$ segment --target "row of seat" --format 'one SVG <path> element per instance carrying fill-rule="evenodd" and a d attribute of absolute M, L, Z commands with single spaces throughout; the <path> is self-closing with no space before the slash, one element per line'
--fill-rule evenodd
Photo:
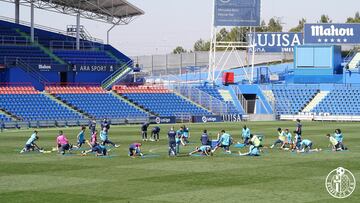
<path fill-rule="evenodd" d="M 12 46 L 0 46 L 0 63 L 10 65 L 14 64 L 14 66 L 17 62 L 19 58 L 20 59 L 30 65 L 34 65 L 35 66 L 39 64 L 59 64 L 58 62 L 53 59 L 38 47 L 32 46 L 18 45 L 14 45 Z"/>
<path fill-rule="evenodd" d="M 136 108 L 118 98 L 110 93 L 104 93 L 106 94 L 101 93 L 95 94 L 93 93 L 89 94 L 84 93 L 80 94 L 56 94 L 56 96 L 64 102 L 98 119 L 107 118 L 119 118 L 142 117 L 147 117 L 148 115 L 147 113 Z"/>
<path fill-rule="evenodd" d="M 31 86 L 0 86 L 0 94 L 38 94 L 39 92 L 35 90 L 35 88 Z"/>
<path fill-rule="evenodd" d="M 201 115 L 210 115 L 211 112 L 197 106 L 191 102 L 188 101 L 173 93 L 126 93 L 122 95 L 131 101 L 161 116 L 175 116 L 180 114 Z"/>
<path fill-rule="evenodd" d="M 289 86 L 283 85 L 285 86 L 274 86 L 272 90 L 273 93 L 275 98 L 275 110 L 277 114 L 277 115 L 286 114 L 297 114 L 297 113 L 302 111 L 305 107 L 315 96 L 318 92 L 319 90 L 315 88 L 309 87 L 302 87 L 298 86 L 292 87 L 294 86 Z"/>
<path fill-rule="evenodd" d="M 120 94 L 129 93 L 169 93 L 170 91 L 164 87 L 160 86 L 128 86 L 116 85 L 118 86 L 113 86 L 113 90 Z"/>
<path fill-rule="evenodd" d="M 86 51 L 82 50 L 78 51 L 68 50 L 56 50 L 58 51 L 54 51 L 54 54 L 71 64 L 85 64 L 104 65 L 113 64 L 113 65 L 117 64 L 117 61 L 108 55 L 107 55 L 105 51 Z"/>
<path fill-rule="evenodd" d="M 360 87 L 358 88 L 354 87 L 355 88 L 352 88 L 337 89 L 330 91 L 328 95 L 320 101 L 312 111 L 313 112 L 323 112 L 330 113 L 333 115 L 360 115 Z"/>
<path fill-rule="evenodd" d="M 98 86 L 83 86 L 73 87 L 55 86 L 46 86 L 45 89 L 45 91 L 49 92 L 51 94 L 80 94 L 82 93 L 86 94 L 97 93 L 101 93 L 105 94 L 106 92 L 105 90 Z"/>
<path fill-rule="evenodd" d="M 221 101 L 225 102 L 227 105 L 228 103 L 228 112 L 231 113 L 239 113 L 239 112 L 236 108 L 233 102 L 227 101 L 226 103 L 225 101 L 223 97 L 221 95 L 219 91 L 219 88 L 215 86 L 203 85 L 205 86 L 197 86 L 196 88 L 204 92 L 205 92 L 215 98 L 220 100 Z"/>
<path fill-rule="evenodd" d="M 59 117 L 64 118 L 71 120 L 83 119 L 82 115 L 71 110 L 63 106 L 46 96 L 42 94 L 20 94 L 16 95 L 8 94 L 9 95 L 3 94 L 5 95 L 0 95 L 0 99 L 3 101 L 0 105 L 0 109 L 1 108 L 20 118 L 25 121 L 40 120 L 58 120 Z"/>
<path fill-rule="evenodd" d="M 13 120 L 9 117 L 3 114 L 0 114 L 0 121 L 7 122 L 11 121 Z"/>

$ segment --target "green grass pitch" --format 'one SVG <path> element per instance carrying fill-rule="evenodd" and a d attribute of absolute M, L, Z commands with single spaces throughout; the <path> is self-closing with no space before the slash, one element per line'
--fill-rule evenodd
<path fill-rule="evenodd" d="M 45 154 L 32 153 L 28 154 L 18 154 L 31 133 L 31 130 L 11 130 L 0 133 L 0 202 L 6 203 L 13 202 L 39 203 L 40 202 L 83 203 L 102 202 L 110 203 L 119 202 L 151 202 L 155 203 L 168 202 L 307 202 L 360 202 L 360 185 L 349 198 L 342 200 L 335 199 L 328 194 L 325 188 L 325 178 L 330 171 L 340 166 L 351 170 L 359 182 L 360 180 L 360 123 L 351 123 L 303 122 L 303 138 L 310 138 L 314 143 L 314 147 L 319 147 L 324 150 L 319 153 L 299 154 L 273 149 L 265 149 L 261 157 L 237 157 L 224 154 L 219 149 L 213 157 L 189 157 L 185 156 L 174 158 L 167 158 L 167 144 L 166 135 L 169 125 L 162 125 L 161 142 L 143 142 L 143 153 L 148 154 L 158 154 L 160 157 L 131 159 L 127 156 L 128 144 L 140 140 L 140 126 L 113 126 L 110 130 L 110 139 L 121 144 L 120 148 L 114 149 L 109 153 L 114 157 L 108 158 L 100 158 L 90 155 L 85 157 L 77 156 L 62 156 L 55 153 Z M 199 142 L 202 129 L 207 128 L 214 139 L 219 130 L 225 129 L 238 141 L 240 137 L 241 128 L 244 123 L 218 123 L 214 124 L 188 124 L 192 136 L 190 140 L 192 144 L 181 148 L 181 152 L 185 154 L 191 151 Z M 255 134 L 264 134 L 267 147 L 277 138 L 275 130 L 279 127 L 295 130 L 295 122 L 248 122 L 247 124 Z M 328 141 L 324 135 L 333 132 L 335 128 L 341 128 L 345 138 L 344 143 L 349 147 L 350 151 L 334 153 L 328 150 Z M 38 144 L 48 150 L 54 147 L 56 135 L 59 129 L 40 129 L 39 133 L 40 137 Z M 63 130 L 72 143 L 76 143 L 77 128 L 68 128 Z M 235 147 L 232 152 L 239 151 Z"/>

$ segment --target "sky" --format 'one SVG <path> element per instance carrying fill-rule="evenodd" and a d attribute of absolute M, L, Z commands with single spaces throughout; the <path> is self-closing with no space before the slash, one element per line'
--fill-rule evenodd
<path fill-rule="evenodd" d="M 192 49 L 194 42 L 201 38 L 206 40 L 210 39 L 212 15 L 212 4 L 213 0 L 127 0 L 143 10 L 146 14 L 136 18 L 133 22 L 128 25 L 117 26 L 111 31 L 110 40 L 110 44 L 126 54 L 130 56 L 152 55 L 165 54 L 170 53 L 177 46 L 182 46 L 186 49 Z M 360 10 L 359 0 L 342 0 L 340 5 L 339 0 L 302 0 L 298 1 L 288 0 L 262 0 L 261 13 L 261 19 L 267 21 L 272 17 L 278 17 L 283 21 L 284 32 L 296 26 L 300 18 L 305 17 L 308 23 L 317 22 L 322 14 L 327 14 L 335 22 L 341 23 L 346 21 L 347 17 L 354 16 L 355 12 Z M 75 25 L 76 21 L 75 17 L 36 9 L 35 14 L 35 24 L 43 25 L 63 30 L 65 30 L 67 25 Z M 81 19 L 81 24 L 95 37 L 102 39 L 106 42 L 106 34 L 111 25 L 104 23 Z M 14 5 L 0 1 L 0 15 L 13 18 L 14 16 Z M 26 21 L 30 22 L 30 8 L 26 7 L 21 7 L 20 19 Z"/>

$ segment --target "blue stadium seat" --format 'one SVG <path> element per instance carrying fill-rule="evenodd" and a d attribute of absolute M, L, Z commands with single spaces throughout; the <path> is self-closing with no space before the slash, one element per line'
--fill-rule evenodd
<path fill-rule="evenodd" d="M 275 108 L 277 115 L 288 114 L 297 114 L 297 113 L 302 111 L 302 110 L 315 96 L 319 91 L 317 88 L 304 86 L 301 85 L 297 86 L 278 85 L 274 85 L 272 90 L 275 98 Z"/>
<path fill-rule="evenodd" d="M 2 108 L 25 121 L 32 121 L 55 120 L 76 120 L 83 119 L 83 116 L 79 114 L 74 112 L 58 103 L 52 100 L 48 97 L 42 94 L 0 94 L 0 100 L 4 101 L 0 106 Z"/>
<path fill-rule="evenodd" d="M 2 121 L 3 122 L 7 122 L 12 121 L 12 119 L 6 115 L 2 114 L 0 114 L 0 123 Z"/>
<path fill-rule="evenodd" d="M 87 51 L 81 50 L 83 51 L 69 50 L 57 50 L 53 52 L 59 57 L 63 59 L 70 64 L 79 65 L 114 65 L 118 64 L 117 61 L 108 55 L 103 51 Z"/>
<path fill-rule="evenodd" d="M 225 101 L 223 97 L 221 95 L 219 91 L 219 88 L 215 86 L 211 86 L 205 85 L 203 86 L 199 86 L 195 87 L 202 91 L 224 102 L 228 104 L 229 108 L 229 113 L 233 113 L 235 114 L 240 113 L 236 108 L 232 101 Z"/>
<path fill-rule="evenodd" d="M 141 118 L 148 117 L 148 114 L 136 108 L 125 102 L 113 95 L 109 93 L 88 94 L 82 93 L 77 94 L 57 94 L 56 96 L 66 103 L 75 107 L 81 111 L 85 112 L 94 117 L 98 119 L 107 118 L 111 119 L 122 118 Z"/>
<path fill-rule="evenodd" d="M 46 64 L 46 65 L 55 64 L 59 64 L 58 62 L 54 60 L 48 55 L 44 52 L 38 47 L 32 46 L 10 45 L 3 45 L 5 46 L 0 46 L 0 64 L 5 64 L 9 65 L 14 64 L 14 66 L 18 58 L 30 65 Z"/>
<path fill-rule="evenodd" d="M 312 111 L 312 112 L 319 113 L 329 113 L 332 115 L 349 115 L 347 116 L 356 115 L 360 115 L 360 87 L 349 87 L 343 86 L 345 87 L 338 87 L 335 89 L 329 92 L 329 93 Z"/>
<path fill-rule="evenodd" d="M 203 115 L 211 115 L 211 112 L 201 108 L 190 102 L 173 93 L 127 93 L 122 95 L 131 101 L 159 115 L 160 116 L 176 116 L 180 114 Z"/>

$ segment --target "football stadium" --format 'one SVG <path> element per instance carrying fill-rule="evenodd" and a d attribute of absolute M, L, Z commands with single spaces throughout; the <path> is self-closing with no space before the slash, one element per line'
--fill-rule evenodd
<path fill-rule="evenodd" d="M 152 32 L 162 32 L 155 25 L 171 28 L 175 26 L 187 33 L 188 16 L 163 18 L 143 34 L 135 31 L 132 26 L 139 20 L 154 17 L 151 5 L 175 13 L 177 4 L 161 4 L 159 0 L 149 3 L 133 0 L 0 0 L 0 138 L 0 202 L 60 202 L 64 203 L 91 202 L 157 202 L 360 202 L 360 193 L 356 183 L 360 176 L 360 27 L 359 5 L 357 1 L 336 3 L 338 12 L 349 18 L 345 21 L 327 16 L 326 11 L 335 9 L 321 3 L 321 9 L 309 3 L 309 10 L 301 10 L 299 25 L 284 25 L 291 16 L 272 17 L 280 14 L 266 0 L 203 0 L 193 4 L 194 12 L 188 7 L 187 15 L 201 16 L 201 12 L 208 13 L 208 26 L 196 25 L 195 30 L 206 28 L 207 38 L 196 41 L 193 48 L 178 46 L 173 50 L 161 51 L 162 44 L 146 35 Z M 163 32 L 162 43 L 177 43 L 170 32 Z M 185 35 L 175 34 L 176 38 L 185 41 L 191 36 L 196 38 L 196 32 L 189 32 Z M 281 1 L 287 9 L 297 2 Z M 73 23 L 59 29 L 66 19 L 72 19 Z M 355 9 L 354 13 L 341 12 L 344 7 Z M 313 10 L 320 20 L 312 20 Z M 93 33 L 101 30 L 103 34 L 99 37 Z M 128 36 L 133 36 L 134 42 L 128 41 Z M 208 4 L 196 11 L 198 5 Z M 150 54 L 140 51 L 148 48 Z"/>

